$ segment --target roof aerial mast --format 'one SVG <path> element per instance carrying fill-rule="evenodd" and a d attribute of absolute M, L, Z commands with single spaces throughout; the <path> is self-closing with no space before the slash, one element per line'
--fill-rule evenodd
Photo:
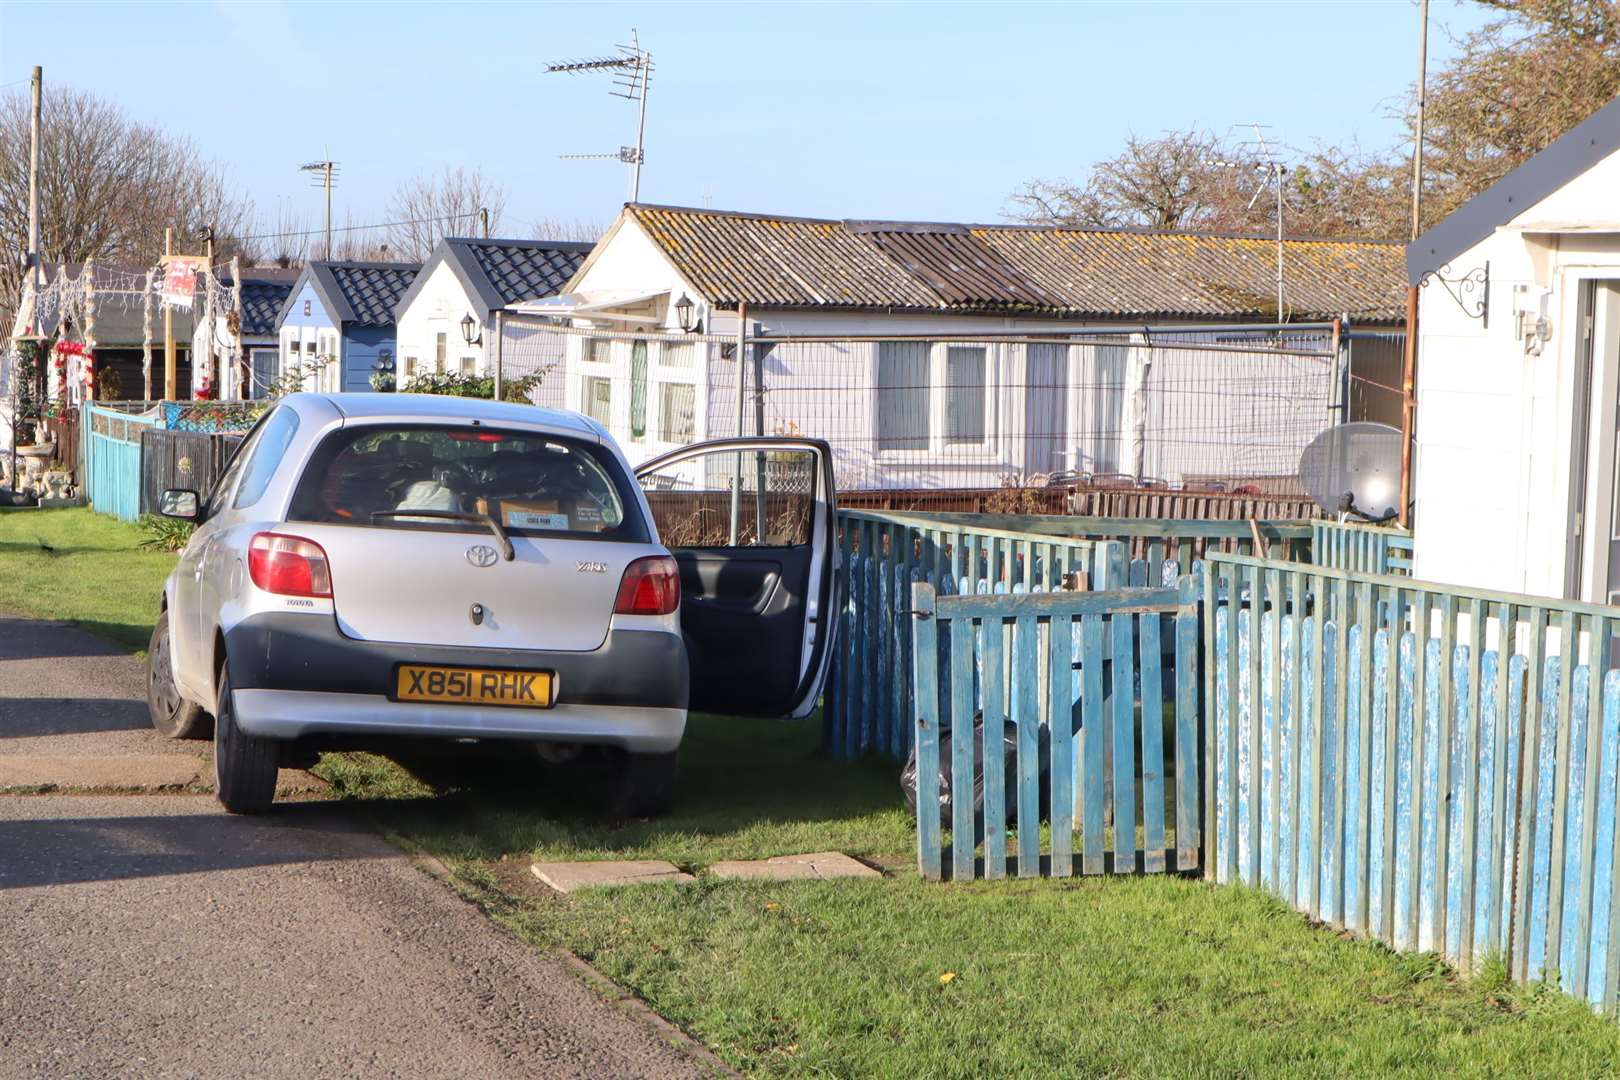
<path fill-rule="evenodd" d="M 572 154 L 559 155 L 562 160 L 616 160 L 631 165 L 631 202 L 639 202 L 639 184 L 641 167 L 644 161 L 644 136 L 648 85 L 653 65 L 650 52 L 640 47 L 638 33 L 632 28 L 630 44 L 616 46 L 621 55 L 598 57 L 548 64 L 545 72 L 575 74 L 608 70 L 614 74 L 614 89 L 609 93 L 638 103 L 638 113 L 635 146 L 620 146 L 618 153 Z"/>

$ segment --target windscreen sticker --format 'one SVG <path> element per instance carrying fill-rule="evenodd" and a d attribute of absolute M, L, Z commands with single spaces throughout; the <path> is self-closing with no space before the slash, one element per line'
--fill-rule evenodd
<path fill-rule="evenodd" d="M 565 514 L 508 509 L 506 513 L 506 524 L 513 527 L 558 530 L 567 530 L 570 526 L 569 516 Z"/>

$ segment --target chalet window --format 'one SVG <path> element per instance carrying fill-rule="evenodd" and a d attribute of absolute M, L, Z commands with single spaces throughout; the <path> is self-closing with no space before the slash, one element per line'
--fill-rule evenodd
<path fill-rule="evenodd" d="M 611 423 L 611 380 L 604 377 L 584 377 L 583 382 L 583 412 L 606 427 Z"/>
<path fill-rule="evenodd" d="M 403 371 L 405 379 L 409 379 L 415 376 L 417 362 L 417 357 L 408 355 L 403 358 Z"/>
<path fill-rule="evenodd" d="M 463 356 L 460 360 L 460 371 L 463 376 L 470 376 L 475 374 L 476 358 L 471 356 Z"/>
<path fill-rule="evenodd" d="M 695 436 L 695 386 L 691 384 L 663 383 L 661 389 L 659 439 L 666 443 L 683 444 L 691 442 Z"/>
<path fill-rule="evenodd" d="M 435 372 L 442 374 L 446 371 L 447 347 L 446 333 L 440 332 L 435 335 Z"/>
<path fill-rule="evenodd" d="M 877 405 L 876 445 L 879 450 L 928 450 L 930 435 L 930 347 L 926 342 L 878 342 L 876 387 Z"/>
<path fill-rule="evenodd" d="M 986 349 L 982 346 L 949 346 L 946 351 L 946 362 L 944 392 L 945 402 L 945 441 L 946 445 L 981 444 L 985 441 L 986 367 Z"/>
<path fill-rule="evenodd" d="M 586 345 L 586 360 L 593 363 L 609 363 L 611 359 L 612 338 L 588 338 Z"/>
<path fill-rule="evenodd" d="M 639 441 L 645 437 L 646 428 L 648 365 L 648 347 L 646 341 L 639 340 L 632 342 L 630 372 L 630 416 L 631 438 Z"/>
<path fill-rule="evenodd" d="M 678 367 L 685 368 L 693 366 L 695 351 L 694 344 L 662 344 L 662 364 L 667 367 Z"/>

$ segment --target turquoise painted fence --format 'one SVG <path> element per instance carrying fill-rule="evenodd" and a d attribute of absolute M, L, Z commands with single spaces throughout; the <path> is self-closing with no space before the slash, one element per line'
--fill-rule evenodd
<path fill-rule="evenodd" d="M 139 416 L 95 405 L 86 405 L 85 410 L 85 450 L 84 479 L 86 496 L 95 510 L 133 523 L 140 515 L 141 461 L 140 433 L 144 429 L 162 426 L 161 418 L 154 416 Z"/>
<path fill-rule="evenodd" d="M 1311 562 L 1316 565 L 1374 574 L 1410 574 L 1412 570 L 1413 539 L 1410 533 L 1390 527 L 1348 522 L 1315 521 L 1311 523 Z"/>
<path fill-rule="evenodd" d="M 839 612 L 838 645 L 824 698 L 824 746 L 833 754 L 847 758 L 875 752 L 899 758 L 908 755 L 911 746 L 912 584 L 927 581 L 941 594 L 994 594 L 1056 589 L 1067 583 L 1089 589 L 1123 585 L 1128 569 L 1122 544 L 1066 539 L 980 526 L 956 526 L 925 516 L 858 511 L 839 511 L 840 557 L 846 570 L 847 596 Z"/>
<path fill-rule="evenodd" d="M 1197 867 L 1200 854 L 1198 660 L 1198 578 L 1189 574 L 1167 587 L 1147 587 L 1148 566 L 1133 564 L 1133 587 L 1090 591 L 959 592 L 943 595 L 927 580 L 911 586 L 914 654 L 912 667 L 918 785 L 918 863 L 925 878 L 958 878 L 1185 871 Z M 952 733 L 947 769 L 953 798 L 948 821 L 940 811 L 941 733 Z M 1008 792 L 1003 731 L 1014 732 L 1013 792 Z M 982 815 L 962 793 L 974 791 L 976 773 L 983 775 Z M 984 737 L 969 737 L 978 718 Z"/>
<path fill-rule="evenodd" d="M 1117 541 L 1125 546 L 1127 557 L 1143 559 L 1155 565 L 1162 561 L 1175 561 L 1181 574 L 1191 573 L 1193 563 L 1212 550 L 1301 561 L 1310 560 L 1311 522 L 1304 521 L 1097 517 L 1078 515 L 994 514 L 931 512 L 924 519 L 936 525 L 967 529 L 991 528 L 1016 532 L 1044 540 Z M 1261 543 L 1258 551 L 1255 545 L 1256 536 Z"/>
<path fill-rule="evenodd" d="M 1613 890 L 1620 834 L 1616 827 L 1616 776 L 1620 755 L 1620 671 L 1611 670 L 1618 609 L 1436 585 L 1407 579 L 1215 554 L 1205 577 L 1206 700 L 1212 703 L 1205 762 L 1205 862 L 1217 880 L 1261 886 L 1320 920 L 1407 950 L 1434 950 L 1468 973 L 1489 953 L 1502 955 L 1516 980 L 1544 979 L 1613 1013 L 1620 995 L 1620 903 Z"/>

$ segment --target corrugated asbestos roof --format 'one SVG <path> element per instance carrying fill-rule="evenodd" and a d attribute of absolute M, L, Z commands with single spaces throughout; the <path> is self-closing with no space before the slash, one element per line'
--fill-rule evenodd
<path fill-rule="evenodd" d="M 399 299 L 410 286 L 420 268 L 415 264 L 354 262 L 314 262 L 310 267 L 329 273 L 343 302 L 349 307 L 350 321 L 367 326 L 389 326 L 394 324 L 394 309 Z"/>
<path fill-rule="evenodd" d="M 1276 243 L 1260 237 L 1076 229 L 1048 227 L 817 220 L 631 203 L 627 210 L 691 283 L 721 307 L 743 302 L 764 307 L 884 309 L 985 314 L 1033 314 L 1095 319 L 1275 319 Z M 1285 299 L 1291 319 L 1326 319 L 1345 313 L 1362 321 L 1398 322 L 1404 317 L 1405 277 L 1403 246 L 1393 243 L 1334 240 L 1287 240 L 1284 246 Z"/>

